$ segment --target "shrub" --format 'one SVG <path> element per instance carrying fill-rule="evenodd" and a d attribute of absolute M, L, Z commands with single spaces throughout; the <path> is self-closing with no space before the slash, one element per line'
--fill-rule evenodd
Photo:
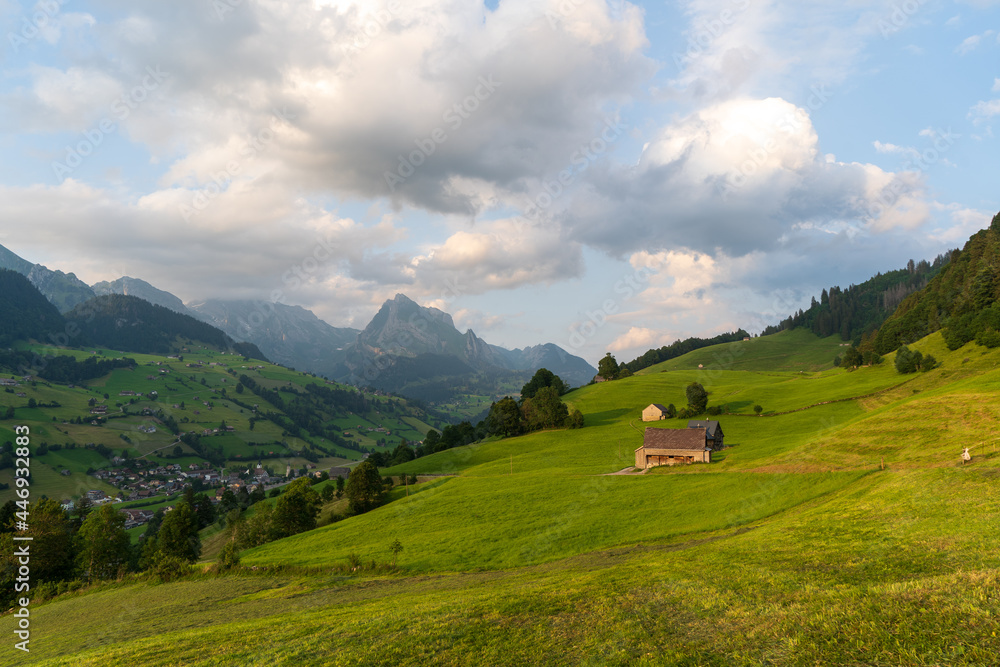
<path fill-rule="evenodd" d="M 896 352 L 895 367 L 898 372 L 904 374 L 912 373 L 919 369 L 924 356 L 918 351 L 912 351 L 903 344 Z"/>
<path fill-rule="evenodd" d="M 226 571 L 234 568 L 240 565 L 239 551 L 234 541 L 230 541 L 223 548 L 218 561 L 217 566 L 219 571 Z"/>
<path fill-rule="evenodd" d="M 564 423 L 567 428 L 573 429 L 582 428 L 584 425 L 584 417 L 580 410 L 573 410 L 566 418 Z"/>
<path fill-rule="evenodd" d="M 159 556 L 155 561 L 151 569 L 151 573 L 163 583 L 166 583 L 182 577 L 190 573 L 190 568 L 184 560 L 176 556 L 164 555 L 161 552 Z"/>
<path fill-rule="evenodd" d="M 995 348 L 1000 347 L 1000 331 L 991 328 L 987 328 L 977 333 L 975 337 L 975 344 L 989 348 Z"/>

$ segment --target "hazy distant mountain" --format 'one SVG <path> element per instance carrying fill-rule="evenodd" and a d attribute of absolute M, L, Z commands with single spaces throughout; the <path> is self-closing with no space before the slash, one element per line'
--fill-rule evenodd
<path fill-rule="evenodd" d="M 42 265 L 31 263 L 0 245 L 0 268 L 12 270 L 27 277 L 31 283 L 43 293 L 49 301 L 55 305 L 63 314 L 78 304 L 93 298 L 95 294 L 91 288 L 72 273 L 67 274 L 60 271 L 53 271 Z"/>
<path fill-rule="evenodd" d="M 359 332 L 355 329 L 334 327 L 321 320 L 310 311 L 300 307 L 253 300 L 226 300 L 212 299 L 198 303 L 191 303 L 188 307 L 195 315 L 219 328 L 236 340 L 255 343 L 270 360 L 283 365 L 331 378 L 342 373 L 345 348 L 354 341 Z"/>
<path fill-rule="evenodd" d="M 547 343 L 542 345 L 538 345 L 509 351 L 504 350 L 512 367 L 516 369 L 534 371 L 540 368 L 545 368 L 560 376 L 569 386 L 581 386 L 590 382 L 598 371 L 582 358 L 571 354 L 562 348 L 552 343 Z"/>
<path fill-rule="evenodd" d="M 435 400 L 450 391 L 459 391 L 461 385 L 475 385 L 475 391 L 493 391 L 503 382 L 516 383 L 525 380 L 539 368 L 547 368 L 575 387 L 587 383 L 598 372 L 590 364 L 553 344 L 540 345 L 519 350 L 509 350 L 484 342 L 471 329 L 463 334 L 456 329 L 451 316 L 437 309 L 422 307 L 404 295 L 399 294 L 387 301 L 346 352 L 341 378 L 359 384 L 393 389 L 405 394 Z"/>
<path fill-rule="evenodd" d="M 156 305 L 164 307 L 181 314 L 192 316 L 193 314 L 178 297 L 168 292 L 161 290 L 142 280 L 126 276 L 110 282 L 105 281 L 94 284 L 92 288 L 96 295 L 118 294 L 138 297 Z"/>

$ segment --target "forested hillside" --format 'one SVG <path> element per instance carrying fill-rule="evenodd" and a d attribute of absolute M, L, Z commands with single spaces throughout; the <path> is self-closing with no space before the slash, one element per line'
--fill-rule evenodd
<path fill-rule="evenodd" d="M 63 333 L 65 322 L 61 314 L 26 277 L 11 270 L 0 269 L 0 347 L 8 347 L 13 341 L 30 339 L 45 340 L 52 335 Z"/>
<path fill-rule="evenodd" d="M 210 325 L 136 297 L 116 294 L 111 294 L 96 298 L 79 305 L 66 314 L 66 319 L 76 325 L 93 344 L 127 352 L 154 354 L 163 354 L 179 351 L 177 338 L 196 341 L 224 350 L 232 349 L 255 359 L 265 359 L 264 355 L 251 343 L 236 343 L 226 334 Z"/>
<path fill-rule="evenodd" d="M 951 253 L 940 254 L 933 262 L 910 260 L 906 268 L 885 273 L 879 273 L 865 282 L 842 289 L 838 286 L 823 290 L 819 301 L 813 298 L 809 309 L 799 311 L 777 325 L 764 329 L 762 336 L 800 327 L 806 328 L 822 338 L 837 334 L 845 341 L 852 340 L 858 343 L 863 335 L 873 333 L 894 311 L 907 296 L 923 288 L 949 261 Z"/>
<path fill-rule="evenodd" d="M 1000 213 L 993 218 L 990 227 L 973 235 L 962 250 L 953 252 L 949 264 L 922 290 L 905 299 L 893 315 L 885 321 L 875 338 L 875 349 L 882 354 L 896 350 L 901 344 L 908 344 L 940 329 L 949 348 L 953 350 L 973 340 L 987 347 L 1000 347 L 1000 281 L 997 274 L 1000 269 Z"/>

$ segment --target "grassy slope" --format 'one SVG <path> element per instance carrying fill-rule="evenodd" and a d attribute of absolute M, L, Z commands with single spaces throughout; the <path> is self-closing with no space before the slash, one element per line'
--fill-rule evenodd
<path fill-rule="evenodd" d="M 411 664 L 990 664 L 1000 648 L 1000 600 L 995 592 L 999 577 L 1000 457 L 991 452 L 1000 350 L 986 353 L 972 345 L 950 354 L 934 335 L 914 347 L 943 359 L 943 368 L 916 377 L 901 378 L 886 366 L 849 373 L 837 369 L 809 375 L 722 370 L 703 379 L 714 402 L 759 402 L 773 413 L 885 390 L 864 400 L 831 403 L 779 416 L 723 416 L 728 448 L 720 464 L 659 471 L 641 478 L 598 475 L 627 465 L 640 436 L 631 423 L 649 401 L 681 403 L 685 384 L 699 376 L 690 369 L 656 373 L 573 392 L 568 398 L 585 413 L 589 425 L 581 431 L 549 432 L 445 452 L 407 464 L 406 471 L 451 472 L 459 476 L 423 484 L 409 497 L 370 513 L 243 554 L 247 564 L 341 565 L 349 552 L 386 562 L 391 539 L 402 540 L 405 574 L 387 578 L 284 573 L 196 580 L 161 586 L 139 583 L 57 601 L 35 609 L 32 661 L 42 664 Z M 960 447 L 979 441 L 972 466 L 959 465 Z M 116 608 L 111 621 L 94 612 Z M 9 632 L 12 618 L 4 617 L 0 632 Z"/>
<path fill-rule="evenodd" d="M 835 357 L 844 351 L 839 335 L 821 339 L 805 329 L 795 329 L 764 337 L 703 348 L 642 370 L 638 374 L 648 374 L 666 370 L 697 369 L 700 364 L 706 369 L 788 371 L 816 371 L 832 368 Z"/>

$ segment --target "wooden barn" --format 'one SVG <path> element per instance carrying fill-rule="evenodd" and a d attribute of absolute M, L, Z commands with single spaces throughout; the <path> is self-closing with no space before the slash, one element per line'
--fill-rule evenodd
<path fill-rule="evenodd" d="M 663 405 L 654 403 L 645 408 L 642 412 L 642 421 L 646 422 L 663 420 L 667 419 L 667 408 Z"/>
<path fill-rule="evenodd" d="M 706 430 L 693 428 L 681 429 L 646 428 L 644 435 L 644 445 L 635 451 L 635 467 L 643 469 L 658 466 L 700 462 L 711 463 L 711 450 L 706 443 Z"/>
<path fill-rule="evenodd" d="M 706 429 L 708 446 L 714 451 L 718 451 L 722 449 L 724 436 L 722 428 L 718 421 L 714 420 L 692 420 L 688 422 L 688 428 Z"/>

